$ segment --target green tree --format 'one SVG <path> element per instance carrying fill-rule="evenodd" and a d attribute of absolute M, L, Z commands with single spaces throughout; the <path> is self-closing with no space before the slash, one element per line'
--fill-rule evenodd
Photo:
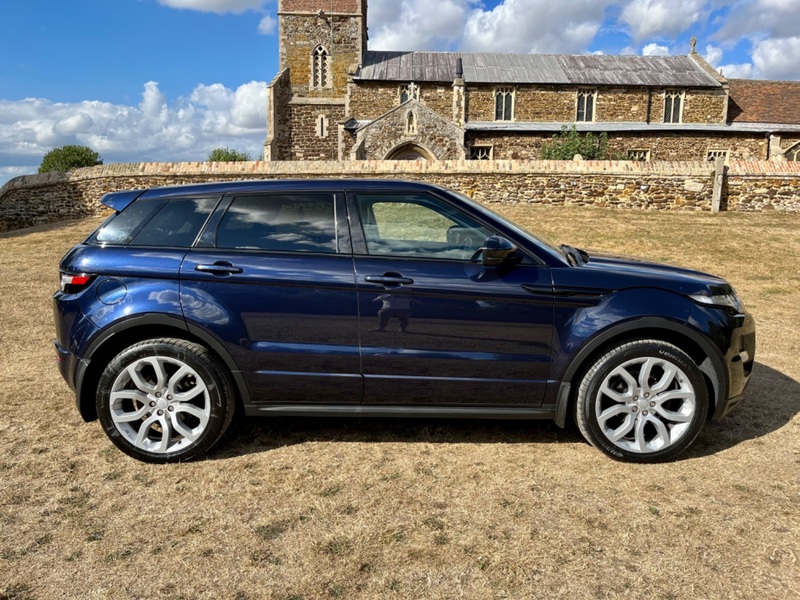
<path fill-rule="evenodd" d="M 56 172 L 65 172 L 73 169 L 98 165 L 102 165 L 103 161 L 99 154 L 87 146 L 67 145 L 50 150 L 44 155 L 38 171 L 39 173 Z"/>
<path fill-rule="evenodd" d="M 604 131 L 598 135 L 587 133 L 582 136 L 578 133 L 574 125 L 569 129 L 565 124 L 559 134 L 553 135 L 551 141 L 543 143 L 541 155 L 544 160 L 572 160 L 577 153 L 587 160 L 606 160 L 608 155 L 608 137 Z"/>
<path fill-rule="evenodd" d="M 215 148 L 210 152 L 208 159 L 209 162 L 227 162 L 250 161 L 253 160 L 248 153 L 229 148 Z"/>

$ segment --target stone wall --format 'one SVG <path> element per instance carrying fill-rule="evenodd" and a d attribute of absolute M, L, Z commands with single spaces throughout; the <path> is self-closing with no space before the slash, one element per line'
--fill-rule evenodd
<path fill-rule="evenodd" d="M 290 144 L 289 140 L 291 127 L 289 103 L 291 99 L 291 90 L 288 69 L 284 69 L 270 83 L 267 92 L 267 127 L 268 137 L 265 143 L 264 160 L 287 160 L 290 156 Z"/>
<path fill-rule="evenodd" d="M 349 115 L 360 120 L 374 120 L 400 104 L 399 83 L 390 83 L 359 82 L 349 85 Z"/>
<path fill-rule="evenodd" d="M 289 159 L 298 161 L 307 160 L 338 160 L 339 152 L 338 123 L 344 119 L 344 104 L 336 101 L 312 100 L 293 100 L 289 106 L 289 112 L 292 125 L 289 131 Z M 324 117 L 324 126 L 320 126 L 320 117 Z"/>
<path fill-rule="evenodd" d="M 409 144 L 421 146 L 437 158 L 455 160 L 464 158 L 464 132 L 445 117 L 418 101 L 410 101 L 396 108 L 359 131 L 357 143 L 363 146 L 363 159 L 380 160 L 386 158 L 390 152 Z M 408 118 L 413 115 L 414 127 L 409 131 Z"/>
<path fill-rule="evenodd" d="M 600 122 L 647 122 L 649 109 L 650 93 L 647 88 L 630 88 L 608 89 L 604 88 L 597 91 L 595 121 Z"/>
<path fill-rule="evenodd" d="M 636 132 L 628 133 L 609 133 L 609 156 L 625 155 L 628 150 L 649 150 L 651 161 L 669 161 L 688 160 L 705 161 L 709 150 L 728 150 L 731 159 L 746 160 L 750 159 L 767 160 L 768 140 L 762 136 L 755 136 L 746 133 L 735 134 L 681 131 L 683 132 L 655 132 L 648 134 Z"/>
<path fill-rule="evenodd" d="M 720 90 L 706 91 L 690 90 L 685 93 L 682 122 L 687 123 L 710 124 L 720 124 L 725 122 L 725 117 L 728 100 L 727 92 Z"/>
<path fill-rule="evenodd" d="M 291 84 L 296 95 L 318 98 L 343 98 L 345 93 L 349 66 L 361 63 L 364 25 L 364 17 L 357 13 L 361 8 L 358 1 L 336 1 L 332 15 L 329 1 L 313 1 L 283 0 L 280 4 L 279 35 L 280 69 L 290 69 Z M 329 54 L 331 82 L 327 88 L 311 89 L 312 52 L 321 44 Z M 318 16 L 318 10 L 324 11 L 324 15 Z"/>
<path fill-rule="evenodd" d="M 710 210 L 712 193 L 712 165 L 706 162 L 560 161 L 464 161 L 430 162 L 393 161 L 213 163 L 147 163 L 106 165 L 76 170 L 65 174 L 42 174 L 15 178 L 0 189 L 0 232 L 33 225 L 108 213 L 98 200 L 109 191 L 179 184 L 248 179 L 305 178 L 370 178 L 418 180 L 449 187 L 486 203 L 521 203 L 535 205 L 568 205 L 661 210 Z M 800 162 L 730 161 L 723 184 L 723 207 L 729 210 L 746 211 L 776 210 L 800 213 Z"/>
<path fill-rule="evenodd" d="M 613 132 L 608 134 L 608 156 L 618 158 L 626 158 L 628 150 L 639 150 L 650 151 L 650 161 L 675 161 L 680 160 L 705 161 L 709 150 L 727 150 L 731 159 L 752 160 L 767 160 L 768 140 L 762 136 L 754 136 L 745 133 L 737 134 L 694 132 L 661 132 L 649 133 L 633 132 Z M 493 159 L 502 160 L 537 160 L 541 155 L 542 145 L 552 139 L 553 133 L 505 133 L 501 135 L 470 131 L 466 145 L 493 146 Z"/>

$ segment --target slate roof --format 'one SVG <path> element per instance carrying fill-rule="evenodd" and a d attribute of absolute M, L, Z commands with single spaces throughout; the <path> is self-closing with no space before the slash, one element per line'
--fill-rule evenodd
<path fill-rule="evenodd" d="M 738 124 L 747 123 L 800 124 L 800 82 L 760 80 L 728 79 L 730 96 L 728 116 L 729 122 Z"/>
<path fill-rule="evenodd" d="M 452 82 L 456 77 L 457 58 L 462 58 L 465 83 L 520 84 L 611 85 L 658 87 L 670 86 L 719 88 L 721 84 L 687 56 L 666 56 L 556 55 L 530 54 L 378 51 L 367 51 L 354 79 L 363 81 Z"/>

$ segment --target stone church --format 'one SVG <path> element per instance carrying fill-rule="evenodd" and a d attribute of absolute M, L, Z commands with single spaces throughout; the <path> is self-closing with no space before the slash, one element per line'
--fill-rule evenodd
<path fill-rule="evenodd" d="M 268 118 L 265 160 L 492 160 L 532 160 L 540 158 L 542 145 L 565 125 L 581 132 L 607 133 L 610 157 L 635 160 L 712 160 L 717 159 L 800 160 L 800 82 L 725 79 L 696 52 L 693 41 L 689 56 L 554 55 L 458 52 L 368 51 L 367 0 L 278 0 L 280 71 L 268 87 Z"/>

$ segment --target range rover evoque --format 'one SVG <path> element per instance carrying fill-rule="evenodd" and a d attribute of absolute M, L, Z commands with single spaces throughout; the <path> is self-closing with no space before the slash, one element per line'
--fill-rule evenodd
<path fill-rule="evenodd" d="M 126 454 L 147 462 L 184 461 L 204 454 L 221 438 L 237 409 L 250 416 L 286 415 L 527 419 L 553 419 L 563 427 L 571 414 L 587 441 L 619 461 L 650 462 L 672 459 L 694 441 L 707 419 L 720 419 L 741 399 L 754 362 L 755 326 L 730 285 L 721 278 L 691 270 L 549 244 L 458 193 L 427 184 L 393 181 L 303 180 L 217 183 L 109 193 L 101 201 L 115 212 L 87 239 L 70 250 L 60 262 L 60 290 L 55 294 L 56 350 L 62 375 L 75 392 L 78 410 L 85 421 L 98 419 L 110 440 Z"/>

